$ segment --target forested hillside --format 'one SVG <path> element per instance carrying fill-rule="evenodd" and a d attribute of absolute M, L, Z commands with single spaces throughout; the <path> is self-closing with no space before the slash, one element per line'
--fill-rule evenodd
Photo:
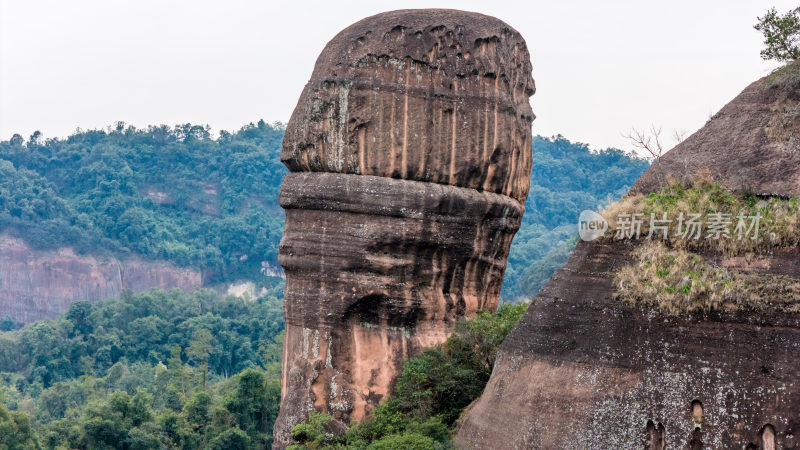
<path fill-rule="evenodd" d="M 37 248 L 73 247 L 80 253 L 125 255 L 130 253 L 205 270 L 207 282 L 257 278 L 264 262 L 276 264 L 278 243 L 282 232 L 283 214 L 276 201 L 281 180 L 286 171 L 279 158 L 283 129 L 280 124 L 273 126 L 260 122 L 246 126 L 234 133 L 221 132 L 214 140 L 206 127 L 186 124 L 172 128 L 163 126 L 139 129 L 119 123 L 113 129 L 78 132 L 65 139 L 45 139 L 37 132 L 25 141 L 19 134 L 0 144 L 0 232 L 7 230 Z"/>
<path fill-rule="evenodd" d="M 281 180 L 286 171 L 279 159 L 283 127 L 258 121 L 233 133 L 223 132 L 214 140 L 206 127 L 186 124 L 172 128 L 165 126 L 138 129 L 120 123 L 110 129 L 78 132 L 65 139 L 44 139 L 38 132 L 26 140 L 17 135 L 8 141 L 0 142 L 0 232 L 8 231 L 37 248 L 73 247 L 80 253 L 123 255 L 133 253 L 147 258 L 162 259 L 203 270 L 208 283 L 245 279 L 260 280 L 263 263 L 276 265 L 284 214 L 276 202 Z M 591 152 L 585 144 L 573 143 L 563 137 L 545 138 L 536 136 L 533 140 L 534 159 L 531 190 L 522 227 L 514 240 L 502 295 L 507 300 L 532 296 L 569 255 L 578 214 L 619 197 L 647 167 L 647 162 L 615 149 Z"/>
<path fill-rule="evenodd" d="M 16 331 L 0 332 L 0 448 L 35 448 L 34 441 L 46 448 L 147 449 L 167 448 L 200 449 L 269 448 L 272 426 L 279 410 L 281 345 L 284 328 L 282 302 L 271 293 L 254 300 L 221 296 L 215 292 L 204 290 L 193 293 L 155 291 L 139 294 L 126 293 L 122 298 L 98 303 L 77 302 L 57 320 L 36 322 Z"/>

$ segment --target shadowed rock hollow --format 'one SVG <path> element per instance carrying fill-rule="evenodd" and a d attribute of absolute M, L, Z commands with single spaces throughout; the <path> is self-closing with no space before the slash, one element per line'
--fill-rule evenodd
<path fill-rule="evenodd" d="M 457 320 L 473 315 L 478 309 L 496 307 L 511 240 L 518 229 L 530 184 L 532 112 L 528 100 L 534 91 L 529 54 L 520 33 L 493 17 L 453 10 L 403 10 L 371 16 L 341 31 L 323 50 L 286 129 L 282 159 L 291 172 L 284 180 L 279 200 L 287 219 L 278 259 L 286 272 L 285 308 L 286 322 L 281 410 L 274 429 L 277 447 L 290 443 L 290 427 L 304 420 L 311 409 L 330 413 L 339 424 L 361 419 L 388 393 L 403 360 L 427 346 L 443 343 Z"/>

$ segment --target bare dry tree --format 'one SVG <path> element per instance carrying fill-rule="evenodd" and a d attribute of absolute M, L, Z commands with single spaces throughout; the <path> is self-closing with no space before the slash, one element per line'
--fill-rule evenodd
<path fill-rule="evenodd" d="M 685 130 L 681 130 L 673 129 L 673 134 L 672 136 L 675 141 L 676 145 L 679 144 L 685 140 L 686 136 L 689 133 Z"/>
<path fill-rule="evenodd" d="M 636 128 L 632 128 L 630 132 L 622 136 L 629 139 L 634 147 L 644 150 L 650 154 L 656 161 L 663 155 L 664 151 L 660 136 L 662 132 L 662 128 L 651 125 L 650 130 L 637 130 Z"/>

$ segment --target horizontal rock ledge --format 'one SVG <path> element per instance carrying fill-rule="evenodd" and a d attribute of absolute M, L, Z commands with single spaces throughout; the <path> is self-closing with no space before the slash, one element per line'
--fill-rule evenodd
<path fill-rule="evenodd" d="M 285 209 L 308 209 L 360 213 L 382 216 L 425 218 L 432 214 L 438 215 L 440 220 L 473 222 L 480 219 L 495 219 L 496 224 L 506 231 L 518 229 L 525 206 L 514 199 L 505 195 L 448 185 L 383 177 L 325 172 L 298 172 L 287 174 L 284 178 L 279 198 L 279 205 Z"/>
<path fill-rule="evenodd" d="M 292 173 L 285 177 L 279 202 L 286 210 L 286 226 L 279 250 L 279 261 L 287 273 L 285 313 L 287 323 L 309 327 L 319 323 L 336 324 L 355 314 L 372 316 L 367 321 L 414 327 L 419 320 L 445 321 L 450 324 L 482 308 L 495 308 L 511 241 L 521 222 L 522 206 L 515 200 L 505 196 L 458 187 L 380 177 L 330 173 Z"/>

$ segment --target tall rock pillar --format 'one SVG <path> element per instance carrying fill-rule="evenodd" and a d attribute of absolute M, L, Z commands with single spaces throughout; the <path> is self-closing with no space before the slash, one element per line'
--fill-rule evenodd
<path fill-rule="evenodd" d="M 529 53 L 519 33 L 495 17 L 453 10 L 403 10 L 371 16 L 343 30 L 324 48 L 289 122 L 283 143 L 282 160 L 291 171 L 284 180 L 279 200 L 287 215 L 279 259 L 288 276 L 285 293 L 286 332 L 283 355 L 283 386 L 281 410 L 275 426 L 276 446 L 290 443 L 290 427 L 304 420 L 311 409 L 329 413 L 342 424 L 361 419 L 388 393 L 404 359 L 445 340 L 457 320 L 471 316 L 480 309 L 496 307 L 511 241 L 519 226 L 529 188 L 531 164 L 531 124 L 534 117 L 528 99 L 534 92 Z"/>

